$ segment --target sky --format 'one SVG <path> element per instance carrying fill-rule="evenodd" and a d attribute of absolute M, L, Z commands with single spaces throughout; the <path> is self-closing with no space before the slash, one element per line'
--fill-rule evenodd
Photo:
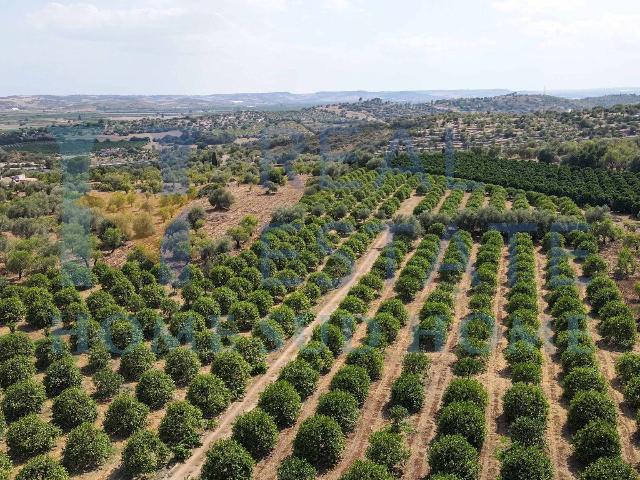
<path fill-rule="evenodd" d="M 296 93 L 341 90 L 411 90 L 504 88 L 514 90 L 548 90 L 640 86 L 640 2 L 636 0 L 303 0 L 90 0 L 82 1 L 0 0 L 0 41 L 3 46 L 0 64 L 0 95 L 55 94 L 197 94 L 287 91 Z"/>

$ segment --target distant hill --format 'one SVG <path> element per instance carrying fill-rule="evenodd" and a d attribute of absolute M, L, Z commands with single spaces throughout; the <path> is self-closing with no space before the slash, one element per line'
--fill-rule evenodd
<path fill-rule="evenodd" d="M 581 91 L 566 91 L 556 96 L 531 93 L 522 94 L 502 89 L 482 90 L 434 90 L 412 91 L 383 91 L 379 92 L 355 91 L 320 92 L 304 94 L 284 92 L 223 94 L 195 96 L 181 95 L 80 95 L 62 96 L 44 95 L 0 97 L 0 113 L 45 113 L 92 112 L 105 114 L 118 113 L 195 113 L 251 109 L 261 110 L 282 109 L 291 109 L 331 104 L 355 103 L 376 99 L 387 102 L 429 105 L 427 111 L 433 106 L 435 110 L 527 112 L 548 109 L 561 111 L 571 109 L 613 105 L 619 103 L 640 103 L 640 89 L 630 89 L 614 91 L 602 90 L 607 95 L 594 97 L 574 97 Z"/>

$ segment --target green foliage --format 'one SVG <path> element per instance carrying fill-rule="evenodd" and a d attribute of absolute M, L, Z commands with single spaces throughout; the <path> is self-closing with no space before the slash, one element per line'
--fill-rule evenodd
<path fill-rule="evenodd" d="M 536 447 L 526 447 L 518 444 L 514 444 L 501 454 L 501 465 L 500 474 L 502 480 L 518 480 L 522 479 L 537 480 L 551 480 L 553 477 L 553 470 L 550 458 L 545 452 Z"/>
<path fill-rule="evenodd" d="M 134 397 L 126 392 L 117 396 L 109 406 L 104 419 L 104 428 L 106 432 L 114 436 L 127 437 L 144 427 L 149 412 L 149 408 Z"/>
<path fill-rule="evenodd" d="M 357 424 L 360 413 L 358 406 L 358 402 L 352 394 L 341 390 L 335 390 L 322 394 L 319 399 L 316 411 L 319 415 L 324 415 L 333 419 L 338 423 L 345 434 L 352 432 Z"/>
<path fill-rule="evenodd" d="M 362 367 L 354 365 L 346 365 L 341 368 L 334 376 L 331 381 L 330 386 L 330 390 L 342 390 L 351 393 L 357 401 L 359 406 L 363 405 L 368 393 L 371 382 L 366 370 Z"/>
<path fill-rule="evenodd" d="M 443 400 L 442 401 L 445 406 L 455 402 L 472 402 L 480 409 L 485 409 L 488 401 L 488 395 L 486 389 L 477 379 L 455 378 L 449 384 L 443 396 Z"/>
<path fill-rule="evenodd" d="M 123 469 L 130 475 L 134 477 L 140 475 L 150 474 L 155 472 L 164 466 L 168 460 L 170 452 L 166 445 L 162 442 L 157 434 L 148 430 L 139 430 L 130 437 L 125 446 L 122 455 Z"/>
<path fill-rule="evenodd" d="M 31 358 L 21 355 L 17 355 L 0 363 L 0 387 L 4 389 L 15 383 L 28 379 L 35 374 L 35 366 Z"/>
<path fill-rule="evenodd" d="M 279 380 L 283 380 L 289 382 L 296 390 L 304 401 L 315 390 L 319 377 L 319 373 L 315 370 L 305 361 L 301 359 L 297 359 L 288 363 L 281 371 L 279 376 Z"/>
<path fill-rule="evenodd" d="M 261 459 L 268 455 L 273 449 L 277 443 L 278 433 L 276 424 L 271 416 L 260 408 L 256 408 L 248 412 L 237 417 L 232 429 L 232 438 L 245 448 L 255 459 Z"/>
<path fill-rule="evenodd" d="M 200 445 L 199 432 L 203 419 L 201 411 L 196 407 L 184 400 L 170 402 L 167 407 L 165 415 L 160 424 L 158 432 L 161 440 L 175 450 L 179 452 L 181 451 L 175 447 L 180 447 L 187 449 Z"/>
<path fill-rule="evenodd" d="M 57 461 L 47 455 L 40 455 L 28 461 L 22 468 L 16 476 L 16 480 L 69 480 L 69 475 L 66 469 Z"/>
<path fill-rule="evenodd" d="M 393 382 L 391 393 L 391 403 L 405 408 L 411 413 L 416 413 L 421 409 L 424 402 L 425 395 L 424 388 L 421 377 L 417 374 L 403 373 Z"/>
<path fill-rule="evenodd" d="M 244 395 L 250 375 L 251 367 L 247 362 L 238 352 L 231 350 L 218 352 L 214 357 L 211 368 L 211 372 L 222 380 L 231 393 L 233 400 L 239 399 Z"/>
<path fill-rule="evenodd" d="M 360 346 L 349 352 L 347 356 L 346 363 L 349 365 L 354 365 L 359 366 L 365 369 L 370 379 L 375 380 L 379 379 L 383 368 L 384 358 L 382 352 L 378 349 L 368 346 Z"/>
<path fill-rule="evenodd" d="M 377 464 L 385 466 L 387 470 L 397 477 L 401 476 L 405 462 L 409 457 L 410 453 L 409 449 L 405 446 L 403 435 L 386 430 L 380 430 L 372 434 L 369 438 L 369 445 L 366 451 L 366 458 Z"/>
<path fill-rule="evenodd" d="M 200 409 L 205 418 L 212 418 L 223 412 L 231 402 L 232 398 L 232 394 L 220 378 L 212 374 L 198 374 L 192 381 L 189 386 L 186 397 L 188 401 Z"/>
<path fill-rule="evenodd" d="M 293 456 L 289 456 L 283 460 L 278 470 L 277 479 L 280 480 L 315 480 L 317 472 L 315 468 L 307 460 Z"/>
<path fill-rule="evenodd" d="M 356 460 L 352 465 L 340 478 L 340 480 L 393 480 L 394 478 L 389 472 L 385 466 L 373 462 L 369 460 Z"/>
<path fill-rule="evenodd" d="M 610 458 L 604 457 L 597 460 L 584 469 L 580 475 L 578 480 L 638 480 L 638 475 L 633 467 L 619 457 L 614 457 Z"/>
<path fill-rule="evenodd" d="M 157 369 L 150 369 L 143 373 L 135 389 L 137 399 L 154 410 L 161 408 L 172 398 L 175 388 L 175 384 L 171 376 Z"/>
<path fill-rule="evenodd" d="M 576 430 L 578 430 L 593 420 L 603 420 L 615 424 L 616 422 L 616 404 L 609 398 L 608 394 L 595 391 L 580 391 L 572 399 L 569 406 L 568 419 L 569 425 Z"/>
<path fill-rule="evenodd" d="M 96 393 L 95 394 L 97 398 L 103 400 L 111 398 L 118 394 L 122 385 L 124 382 L 124 377 L 118 373 L 107 367 L 100 370 L 93 375 L 92 380 L 96 389 Z"/>
<path fill-rule="evenodd" d="M 156 359 L 155 354 L 145 345 L 141 343 L 139 344 L 133 345 L 126 349 L 121 358 L 120 371 L 124 377 L 130 380 L 138 380 L 144 372 L 151 368 Z"/>
<path fill-rule="evenodd" d="M 519 383 L 514 385 L 504 394 L 503 406 L 503 410 L 507 421 L 510 425 L 516 418 L 523 416 L 534 418 L 546 418 L 549 409 L 549 405 L 543 392 L 540 387 L 533 385 Z"/>
<path fill-rule="evenodd" d="M 577 431 L 572 440 L 576 457 L 583 464 L 588 465 L 602 457 L 612 457 L 619 456 L 621 451 L 619 436 L 615 425 L 603 420 L 596 420 L 589 423 L 581 429 Z"/>
<path fill-rule="evenodd" d="M 479 408 L 476 404 L 469 402 L 454 402 L 442 408 L 439 413 L 437 422 L 439 435 L 449 435 L 460 434 L 472 445 L 479 450 L 486 435 L 486 431 L 484 411 Z"/>
<path fill-rule="evenodd" d="M 280 428 L 285 428 L 293 425 L 298 417 L 301 407 L 301 397 L 293 386 L 288 382 L 283 380 L 279 380 L 267 386 L 260 396 L 258 406 L 273 418 L 276 424 Z"/>
<path fill-rule="evenodd" d="M 342 431 L 338 423 L 329 417 L 321 415 L 316 415 L 307 419 L 302 423 L 294 440 L 293 449 L 293 454 L 297 457 L 303 458 L 319 470 L 323 470 L 337 464 L 341 457 L 345 446 L 345 439 Z"/>
<path fill-rule="evenodd" d="M 84 423 L 74 428 L 69 434 L 63 452 L 63 458 L 62 463 L 69 471 L 76 472 L 80 472 L 92 470 L 106 463 L 113 450 L 109 437 L 101 430 L 89 423 Z"/>
<path fill-rule="evenodd" d="M 179 347 L 170 351 L 166 356 L 165 371 L 173 380 L 177 386 L 186 386 L 199 372 L 201 364 L 197 354 L 189 348 L 183 347 Z"/>
<path fill-rule="evenodd" d="M 250 454 L 238 443 L 234 440 L 228 439 L 215 441 L 207 452 L 205 462 L 202 469 L 201 480 L 251 480 L 253 475 L 253 470 L 255 463 Z"/>
<path fill-rule="evenodd" d="M 474 447 L 468 443 L 466 439 L 460 435 L 446 435 L 437 439 L 431 446 L 429 453 L 429 463 L 432 475 L 443 474 L 451 474 L 462 480 L 475 480 L 479 477 L 480 467 L 478 460 L 478 453 Z"/>
<path fill-rule="evenodd" d="M 234 348 L 247 362 L 251 369 L 251 374 L 254 375 L 260 374 L 266 372 L 267 367 L 266 360 L 267 352 L 264 344 L 262 340 L 256 336 L 238 336 L 234 338 Z"/>
<path fill-rule="evenodd" d="M 69 430 L 86 422 L 93 422 L 97 417 L 97 407 L 95 402 L 82 388 L 72 387 L 63 391 L 58 397 L 54 398 L 52 408 L 52 422 L 64 430 Z"/>
<path fill-rule="evenodd" d="M 48 423 L 35 414 L 30 414 L 11 423 L 7 431 L 6 443 L 10 450 L 11 454 L 22 458 L 32 456 L 49 451 L 55 444 L 56 438 L 61 434 L 61 430 L 57 427 Z"/>
<path fill-rule="evenodd" d="M 321 374 L 325 374 L 329 372 L 334 360 L 334 356 L 330 349 L 323 343 L 319 341 L 311 341 L 299 349 L 298 358 L 299 358 L 305 361 L 313 368 Z"/>

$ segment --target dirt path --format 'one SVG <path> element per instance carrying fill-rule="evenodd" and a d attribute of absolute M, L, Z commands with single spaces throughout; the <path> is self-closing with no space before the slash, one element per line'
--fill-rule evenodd
<path fill-rule="evenodd" d="M 296 356 L 300 346 L 310 339 L 314 328 L 328 317 L 337 307 L 347 294 L 349 290 L 363 275 L 367 273 L 380 254 L 380 250 L 391 241 L 392 235 L 389 229 L 385 228 L 374 241 L 370 248 L 357 262 L 354 271 L 342 285 L 327 296 L 322 304 L 314 309 L 317 318 L 294 338 L 288 342 L 269 366 L 267 372 L 263 375 L 254 379 L 243 398 L 230 406 L 218 419 L 218 427 L 206 435 L 202 440 L 202 445 L 195 450 L 190 458 L 184 463 L 175 465 L 159 478 L 181 480 L 198 475 L 206 456 L 206 452 L 211 443 L 230 434 L 233 422 L 238 415 L 253 408 L 258 402 L 260 393 L 271 383 L 276 380 L 282 368 Z M 406 202 L 415 201 L 413 197 Z"/>
<path fill-rule="evenodd" d="M 618 429 L 622 446 L 622 457 L 632 465 L 636 465 L 640 460 L 640 453 L 636 436 L 637 426 L 633 409 L 625 403 L 622 388 L 616 374 L 615 367 L 615 362 L 622 352 L 613 351 L 603 340 L 597 329 L 597 321 L 589 314 L 588 328 L 590 334 L 597 346 L 596 353 L 600 366 L 601 371 L 609 383 L 609 394 L 618 407 Z M 589 282 L 587 278 L 578 276 L 578 285 L 581 296 L 586 303 L 586 288 Z M 581 274 L 581 269 L 573 259 L 571 263 L 577 275 Z"/>
<path fill-rule="evenodd" d="M 507 274 L 508 268 L 508 246 L 503 246 L 498 275 L 498 289 L 496 293 L 496 300 L 494 306 L 494 316 L 496 320 L 496 327 L 493 348 L 488 363 L 486 372 L 478 378 L 486 387 L 488 395 L 488 405 L 486 412 L 487 435 L 480 453 L 481 480 L 493 480 L 499 476 L 499 463 L 496 455 L 496 451 L 500 445 L 501 437 L 507 434 L 507 427 L 505 419 L 502 413 L 502 397 L 511 384 L 508 374 L 508 366 L 503 353 L 508 344 L 505 307 L 508 284 Z"/>
<path fill-rule="evenodd" d="M 418 416 L 414 431 L 407 438 L 407 443 L 410 450 L 410 456 L 407 462 L 403 478 L 407 480 L 412 480 L 423 478 L 428 472 L 427 457 L 428 446 L 436 434 L 436 416 L 445 389 L 453 377 L 452 366 L 456 359 L 454 352 L 455 347 L 458 343 L 460 323 L 468 311 L 468 296 L 471 284 L 472 270 L 478 248 L 475 242 L 472 247 L 468 264 L 462 279 L 458 287 L 458 291 L 455 299 L 454 320 L 445 345 L 440 352 L 435 352 L 430 356 L 431 362 L 429 376 L 425 384 L 426 397 L 424 406 Z"/>
<path fill-rule="evenodd" d="M 575 478 L 577 470 L 575 463 L 571 461 L 572 449 L 570 441 L 571 437 L 567 425 L 568 406 L 563 396 L 563 391 L 561 386 L 562 368 L 559 362 L 557 349 L 553 340 L 553 320 L 548 311 L 548 305 L 545 299 L 548 292 L 545 286 L 545 268 L 547 260 L 545 255 L 538 246 L 535 254 L 536 264 L 536 280 L 538 292 L 538 306 L 541 324 L 539 334 L 543 342 L 542 351 L 543 358 L 542 387 L 550 405 L 550 413 L 547 434 L 548 449 L 557 480 L 569 480 Z"/>
<path fill-rule="evenodd" d="M 390 400 L 392 384 L 401 373 L 404 354 L 410 349 L 415 331 L 419 324 L 418 314 L 428 295 L 432 292 L 436 285 L 435 280 L 449 240 L 440 242 L 440 249 L 432 270 L 423 288 L 412 302 L 406 305 L 410 321 L 401 329 L 395 342 L 385 353 L 384 369 L 380 380 L 373 384 L 366 402 L 362 410 L 358 424 L 352 436 L 347 439 L 347 446 L 344 452 L 342 460 L 336 468 L 324 475 L 317 477 L 324 480 L 334 480 L 339 478 L 351 465 L 356 459 L 364 457 L 370 435 L 374 432 L 383 428 L 387 421 L 383 411 Z"/>

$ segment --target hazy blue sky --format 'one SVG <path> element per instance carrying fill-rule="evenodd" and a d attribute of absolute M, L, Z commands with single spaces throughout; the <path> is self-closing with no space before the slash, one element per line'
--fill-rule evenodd
<path fill-rule="evenodd" d="M 634 0 L 267 0 L 88 0 L 84 1 L 0 0 L 0 41 L 3 46 L 0 67 L 0 94 L 143 93 L 193 94 L 280 91 L 307 92 L 322 90 L 399 90 L 476 88 L 543 89 L 640 86 L 640 2 Z"/>

